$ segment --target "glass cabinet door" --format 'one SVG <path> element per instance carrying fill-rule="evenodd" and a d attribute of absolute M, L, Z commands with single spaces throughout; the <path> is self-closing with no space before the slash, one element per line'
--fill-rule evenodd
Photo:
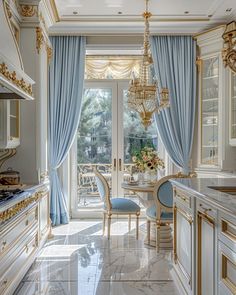
<path fill-rule="evenodd" d="M 9 116 L 10 124 L 10 139 L 19 139 L 20 136 L 19 131 L 19 101 L 15 100 L 11 100 L 10 102 L 9 100 L 10 106 L 10 112 Z"/>
<path fill-rule="evenodd" d="M 230 116 L 231 120 L 230 121 L 230 144 L 236 146 L 236 73 L 231 72 L 231 95 L 230 114 L 231 112 Z"/>
<path fill-rule="evenodd" d="M 218 113 L 219 91 L 219 56 L 203 59 L 202 63 L 201 82 L 201 146 L 201 164 L 208 165 L 218 165 Z"/>

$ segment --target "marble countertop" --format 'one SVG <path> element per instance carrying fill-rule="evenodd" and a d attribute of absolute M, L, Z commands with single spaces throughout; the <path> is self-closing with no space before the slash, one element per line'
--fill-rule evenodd
<path fill-rule="evenodd" d="M 28 184 L 22 187 L 23 192 L 8 200 L 1 202 L 0 207 L 0 213 L 1 213 L 12 207 L 18 203 L 30 197 L 30 196 L 44 187 L 48 188 L 49 190 L 49 184 L 47 183 L 44 183 L 40 184 Z"/>
<path fill-rule="evenodd" d="M 236 179 L 232 178 L 190 178 L 192 179 L 186 178 L 181 179 L 174 179 L 170 180 L 173 185 L 186 190 L 194 196 L 207 202 L 216 208 L 221 210 L 234 216 L 235 218 L 236 212 L 236 195 L 231 194 L 222 192 L 211 188 L 212 186 L 217 187 L 227 187 L 231 188 L 236 187 Z"/>

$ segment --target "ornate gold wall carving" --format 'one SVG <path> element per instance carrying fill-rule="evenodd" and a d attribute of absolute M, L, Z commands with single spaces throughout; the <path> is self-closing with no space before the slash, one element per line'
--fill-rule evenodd
<path fill-rule="evenodd" d="M 38 14 L 38 6 L 32 5 L 20 5 L 20 14 L 24 17 L 30 17 L 37 16 Z"/>
<path fill-rule="evenodd" d="M 42 47 L 44 43 L 44 38 L 42 28 L 38 27 L 36 29 L 36 47 L 38 54 L 39 54 Z"/>
<path fill-rule="evenodd" d="M 4 62 L 0 64 L 0 74 L 2 74 L 6 79 L 10 81 L 19 88 L 25 92 L 30 95 L 32 95 L 32 86 L 31 84 L 27 84 L 25 80 L 22 77 L 21 79 L 17 78 L 17 76 L 15 71 L 10 72 L 8 69 L 8 67 Z"/>
<path fill-rule="evenodd" d="M 47 44 L 46 45 L 47 55 L 49 62 L 52 57 L 53 53 L 53 49 Z"/>

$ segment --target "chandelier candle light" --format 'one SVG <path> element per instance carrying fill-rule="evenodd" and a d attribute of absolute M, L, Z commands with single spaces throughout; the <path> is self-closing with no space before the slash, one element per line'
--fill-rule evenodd
<path fill-rule="evenodd" d="M 151 14 L 148 10 L 148 0 L 146 0 L 146 10 L 143 14 L 145 21 L 145 27 L 143 48 L 143 52 L 139 78 L 133 79 L 131 80 L 130 85 L 128 92 L 128 103 L 129 107 L 139 113 L 142 123 L 147 131 L 147 127 L 151 125 L 152 121 L 153 113 L 158 112 L 164 108 L 169 107 L 169 92 L 167 88 L 163 88 L 159 94 L 157 82 L 153 80 L 151 70 L 151 66 L 153 62 L 150 50 L 149 35 L 150 35 L 149 26 L 149 21 Z M 160 98 L 160 102 L 157 101 L 158 93 Z"/>

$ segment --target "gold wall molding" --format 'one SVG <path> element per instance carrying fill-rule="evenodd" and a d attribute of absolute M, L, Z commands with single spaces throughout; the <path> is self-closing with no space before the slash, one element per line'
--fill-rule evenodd
<path fill-rule="evenodd" d="M 44 33 L 43 29 L 41 27 L 37 27 L 36 30 L 36 45 L 37 53 L 39 54 L 44 44 L 46 49 L 48 60 L 52 59 L 51 58 L 53 53 L 52 47 L 49 44 L 50 42 L 46 35 Z"/>
<path fill-rule="evenodd" d="M 12 18 L 12 14 L 11 9 L 8 3 L 7 2 L 5 6 L 6 8 L 7 14 L 10 20 Z"/>
<path fill-rule="evenodd" d="M 50 61 L 53 55 L 53 51 L 52 47 L 51 47 L 47 44 L 46 43 L 46 48 L 48 61 Z"/>
<path fill-rule="evenodd" d="M 38 27 L 36 29 L 36 48 L 39 55 L 41 49 L 43 45 L 45 40 L 44 39 L 43 32 L 42 28 Z"/>
<path fill-rule="evenodd" d="M 44 28 L 45 31 L 47 32 L 48 29 L 44 18 L 42 12 L 40 12 L 39 17 L 39 19 Z"/>
<path fill-rule="evenodd" d="M 5 78 L 11 82 L 19 88 L 25 92 L 30 95 L 32 95 L 32 84 L 27 84 L 25 80 L 22 77 L 21 79 L 17 78 L 16 72 L 14 71 L 12 71 L 12 72 L 8 70 L 8 67 L 4 62 L 0 64 L 0 74 L 2 74 Z"/>
<path fill-rule="evenodd" d="M 20 12 L 21 16 L 26 17 L 30 17 L 37 16 L 38 14 L 38 6 L 32 5 L 20 5 Z"/>

